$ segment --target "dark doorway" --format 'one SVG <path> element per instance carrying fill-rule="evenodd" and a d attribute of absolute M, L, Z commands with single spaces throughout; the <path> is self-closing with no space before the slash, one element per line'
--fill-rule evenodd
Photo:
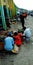
<path fill-rule="evenodd" d="M 2 20 L 1 13 L 1 9 L 0 11 L 0 31 L 3 30 Z"/>
<path fill-rule="evenodd" d="M 7 13 L 7 9 L 5 5 L 3 6 L 4 10 L 5 19 L 7 27 L 9 27 L 10 28 L 9 17 Z"/>

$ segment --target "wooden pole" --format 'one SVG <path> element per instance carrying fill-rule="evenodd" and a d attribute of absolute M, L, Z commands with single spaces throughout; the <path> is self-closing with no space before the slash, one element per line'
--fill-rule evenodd
<path fill-rule="evenodd" d="M 5 20 L 4 12 L 3 5 L 3 0 L 1 0 L 1 12 L 2 22 L 4 30 L 8 29 L 7 28 Z"/>

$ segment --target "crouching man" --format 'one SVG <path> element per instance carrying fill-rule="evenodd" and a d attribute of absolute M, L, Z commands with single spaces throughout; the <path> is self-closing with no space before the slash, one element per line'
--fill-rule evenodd
<path fill-rule="evenodd" d="M 14 46 L 14 41 L 12 36 L 11 35 L 7 35 L 7 36 L 4 40 L 4 50 L 8 52 L 12 51 L 12 50 Z"/>
<path fill-rule="evenodd" d="M 28 42 L 29 41 L 31 36 L 31 32 L 30 28 L 25 28 L 24 26 L 24 31 L 23 35 L 25 35 L 25 40 Z"/>

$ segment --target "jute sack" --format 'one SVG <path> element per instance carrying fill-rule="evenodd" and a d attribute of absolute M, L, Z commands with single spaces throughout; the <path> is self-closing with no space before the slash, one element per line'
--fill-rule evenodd
<path fill-rule="evenodd" d="M 18 53 L 19 50 L 19 47 L 15 44 L 14 45 L 14 51 L 15 49 Z"/>

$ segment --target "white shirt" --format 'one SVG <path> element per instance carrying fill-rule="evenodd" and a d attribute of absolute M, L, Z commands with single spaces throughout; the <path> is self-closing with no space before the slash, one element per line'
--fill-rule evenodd
<path fill-rule="evenodd" d="M 26 28 L 24 32 L 24 35 L 27 37 L 31 37 L 31 33 L 30 28 Z"/>

